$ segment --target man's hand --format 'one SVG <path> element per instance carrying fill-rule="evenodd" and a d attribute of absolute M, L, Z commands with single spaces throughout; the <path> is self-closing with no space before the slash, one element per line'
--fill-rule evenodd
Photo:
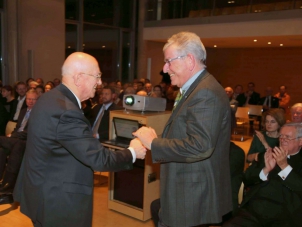
<path fill-rule="evenodd" d="M 154 129 L 149 127 L 142 127 L 135 132 L 132 134 L 135 136 L 141 141 L 144 146 L 150 150 L 151 150 L 151 144 L 153 140 L 153 139 L 157 138 L 157 135 Z"/>
<path fill-rule="evenodd" d="M 282 148 L 275 147 L 273 150 L 274 150 L 273 156 L 277 163 L 277 164 L 282 170 L 288 166 L 287 158 L 288 152 L 289 151 L 285 150 Z"/>
<path fill-rule="evenodd" d="M 136 154 L 136 158 L 139 159 L 144 159 L 146 154 L 146 149 L 142 144 L 140 140 L 136 138 L 136 139 L 131 140 L 130 145 L 134 150 Z"/>
<path fill-rule="evenodd" d="M 271 148 L 270 148 L 265 152 L 264 159 L 265 163 L 265 167 L 263 169 L 264 174 L 267 175 L 276 165 L 276 161 L 274 157 L 273 156 L 273 152 Z"/>

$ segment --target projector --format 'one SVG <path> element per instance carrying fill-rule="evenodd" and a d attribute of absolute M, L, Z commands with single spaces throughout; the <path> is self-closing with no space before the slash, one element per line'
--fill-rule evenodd
<path fill-rule="evenodd" d="M 166 107 L 166 99 L 164 98 L 157 98 L 145 96 L 135 95 L 124 95 L 123 100 L 123 106 L 125 109 L 143 111 L 165 111 Z"/>

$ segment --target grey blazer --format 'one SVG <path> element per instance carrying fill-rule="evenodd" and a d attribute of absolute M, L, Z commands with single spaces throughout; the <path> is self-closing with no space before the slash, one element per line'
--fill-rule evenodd
<path fill-rule="evenodd" d="M 29 121 L 27 143 L 24 157 L 15 188 L 14 195 L 14 199 L 20 202 L 20 211 L 36 222 L 40 222 L 43 227 L 65 227 L 69 226 L 86 227 L 91 226 L 92 220 L 93 176 L 93 170 L 102 171 L 115 171 L 132 168 L 132 157 L 131 152 L 127 149 L 119 151 L 110 151 L 102 146 L 97 139 L 93 138 L 89 123 L 80 109 L 75 97 L 67 87 L 62 84 L 56 88 L 49 92 L 42 95 L 37 102 L 32 110 Z M 34 121 L 30 120 L 34 117 Z"/>
<path fill-rule="evenodd" d="M 160 193 L 161 209 L 159 213 L 160 218 L 165 225 L 176 227 L 194 226 L 209 223 L 218 223 L 222 221 L 222 216 L 232 210 L 229 158 L 230 128 L 230 110 L 229 101 L 224 90 L 214 77 L 205 70 L 204 70 L 190 87 L 173 112 L 164 129 L 162 137 L 153 140 L 151 149 L 153 162 L 161 162 L 160 183 Z"/>

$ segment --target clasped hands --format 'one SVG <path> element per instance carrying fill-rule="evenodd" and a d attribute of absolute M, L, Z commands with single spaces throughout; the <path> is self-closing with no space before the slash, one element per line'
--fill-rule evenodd
<path fill-rule="evenodd" d="M 133 135 L 138 138 L 133 139 L 130 143 L 130 147 L 133 147 L 134 151 L 135 149 L 136 157 L 140 159 L 144 159 L 146 154 L 147 149 L 151 150 L 151 144 L 154 138 L 157 138 L 157 135 L 154 129 L 149 127 L 141 127 L 135 132 L 133 132 Z"/>
<path fill-rule="evenodd" d="M 282 170 L 288 166 L 287 157 L 288 153 L 289 152 L 281 147 L 276 147 L 272 149 L 272 148 L 267 149 L 267 150 L 264 156 L 265 164 L 265 166 L 263 170 L 265 174 L 268 174 L 276 165 L 277 164 Z"/>

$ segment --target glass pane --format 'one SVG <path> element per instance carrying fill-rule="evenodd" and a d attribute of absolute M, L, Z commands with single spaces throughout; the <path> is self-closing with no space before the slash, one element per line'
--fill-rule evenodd
<path fill-rule="evenodd" d="M 83 39 L 84 37 L 83 51 L 93 56 L 97 59 L 101 69 L 102 75 L 102 80 L 106 81 L 110 81 L 118 79 L 119 66 L 118 62 L 119 62 L 118 56 L 119 52 L 118 50 L 119 36 L 119 30 L 111 28 L 106 28 L 98 26 L 84 24 L 84 30 Z"/>
<path fill-rule="evenodd" d="M 65 40 L 66 42 L 65 51 L 65 55 L 66 57 L 72 53 L 76 51 L 77 51 L 77 25 L 71 24 L 66 24 Z"/>
<path fill-rule="evenodd" d="M 109 25 L 117 27 L 121 27 L 130 28 L 132 19 L 133 11 L 133 5 L 136 0 L 84 0 L 84 21 L 86 22 L 99 23 L 97 24 Z"/>
<path fill-rule="evenodd" d="M 65 19 L 74 20 L 78 20 L 79 18 L 79 0 L 65 0 Z"/>
<path fill-rule="evenodd" d="M 157 18 L 157 1 L 159 0 L 147 0 L 146 5 L 146 10 L 145 15 L 146 21 L 150 21 L 158 19 Z"/>
<path fill-rule="evenodd" d="M 123 32 L 122 43 L 122 61 L 121 76 L 121 80 L 123 83 L 128 82 L 129 82 L 130 74 L 130 68 L 134 66 L 131 66 L 130 53 L 130 44 L 131 34 L 128 32 Z"/>

